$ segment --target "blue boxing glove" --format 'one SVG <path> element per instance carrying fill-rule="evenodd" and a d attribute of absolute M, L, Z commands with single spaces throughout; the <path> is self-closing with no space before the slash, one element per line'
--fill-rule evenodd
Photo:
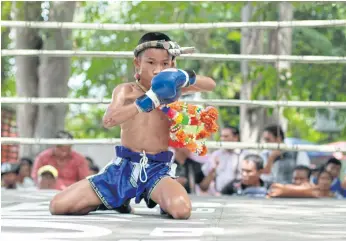
<path fill-rule="evenodd" d="M 152 79 L 152 85 L 149 91 L 148 91 L 142 96 L 138 98 L 135 102 L 138 109 L 142 112 L 149 112 L 164 104 L 168 104 L 173 102 L 177 100 L 181 95 L 181 91 L 175 80 L 176 79 L 168 78 L 167 73 L 161 72 Z"/>
<path fill-rule="evenodd" d="M 190 86 L 195 84 L 196 80 L 196 73 L 192 70 L 186 70 L 170 68 L 168 69 L 166 69 L 159 73 L 166 77 L 165 78 L 165 79 L 170 80 L 177 83 L 177 88 L 186 87 Z"/>

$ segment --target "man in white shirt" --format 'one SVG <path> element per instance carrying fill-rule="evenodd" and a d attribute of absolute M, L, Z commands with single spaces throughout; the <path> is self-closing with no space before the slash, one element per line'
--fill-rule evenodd
<path fill-rule="evenodd" d="M 296 166 L 301 165 L 309 167 L 310 165 L 310 160 L 306 152 L 294 152 L 290 151 L 270 150 L 266 150 L 261 153 L 261 155 L 264 160 L 265 165 L 264 166 L 263 173 L 261 177 L 265 182 L 272 182 L 286 184 L 291 182 L 294 169 Z M 264 131 L 262 135 L 264 142 L 269 143 L 284 143 L 285 135 L 281 127 L 276 125 L 268 126 Z"/>
<path fill-rule="evenodd" d="M 201 183 L 200 186 L 201 190 L 206 191 L 212 194 L 219 192 L 223 189 L 225 185 L 234 180 L 240 180 L 241 176 L 241 169 L 240 165 L 242 160 L 243 155 L 241 150 L 232 150 L 220 149 L 215 151 L 211 154 L 209 159 L 207 163 L 202 166 L 202 170 L 205 176 L 213 177 L 213 179 L 211 178 L 206 182 Z M 236 127 L 230 126 L 226 126 L 221 131 L 221 141 L 226 142 L 240 142 L 240 135 L 239 131 Z M 215 175 L 208 175 L 214 171 Z"/>

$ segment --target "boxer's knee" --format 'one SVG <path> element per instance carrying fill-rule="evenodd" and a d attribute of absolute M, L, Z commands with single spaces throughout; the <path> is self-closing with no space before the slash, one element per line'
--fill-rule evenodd
<path fill-rule="evenodd" d="M 66 215 L 70 214 L 77 215 L 83 215 L 87 214 L 91 211 L 96 209 L 98 207 L 96 206 L 88 206 L 84 205 L 82 201 L 78 202 L 65 202 L 68 200 L 59 198 L 59 196 L 56 196 L 50 201 L 49 210 L 52 215 Z"/>
<path fill-rule="evenodd" d="M 166 210 L 174 219 L 188 219 L 191 215 L 191 211 L 192 209 L 190 200 L 187 200 L 181 196 L 179 197 L 174 197 L 167 201 Z"/>
<path fill-rule="evenodd" d="M 49 210 L 52 215 L 60 215 L 67 214 L 67 205 L 64 205 L 64 204 L 61 200 L 60 201 L 58 196 L 56 196 L 50 201 Z"/>

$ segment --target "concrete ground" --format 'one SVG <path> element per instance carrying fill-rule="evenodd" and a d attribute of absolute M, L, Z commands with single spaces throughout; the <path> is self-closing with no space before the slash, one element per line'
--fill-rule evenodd
<path fill-rule="evenodd" d="M 98 211 L 85 216 L 51 216 L 48 211 L 49 200 L 55 193 L 50 191 L 15 191 L 1 190 L 1 241 L 18 240 L 24 241 L 31 240 L 39 241 L 43 240 L 56 241 L 60 240 L 135 241 L 163 241 L 222 241 L 253 241 L 271 241 L 346 240 L 346 200 L 281 199 L 252 199 L 228 197 L 201 197 L 191 196 L 193 206 L 192 217 L 188 220 L 174 220 L 159 215 L 159 208 L 147 209 L 144 204 L 135 205 L 135 214 L 127 215 L 119 214 L 112 211 Z"/>

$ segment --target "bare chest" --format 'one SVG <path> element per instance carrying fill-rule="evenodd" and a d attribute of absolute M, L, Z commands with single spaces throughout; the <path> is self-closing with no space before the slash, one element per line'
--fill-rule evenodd
<path fill-rule="evenodd" d="M 149 113 L 140 113 L 126 122 L 122 125 L 122 131 L 139 130 L 142 132 L 168 132 L 170 126 L 170 122 L 167 117 L 162 111 L 158 110 L 155 110 Z"/>

